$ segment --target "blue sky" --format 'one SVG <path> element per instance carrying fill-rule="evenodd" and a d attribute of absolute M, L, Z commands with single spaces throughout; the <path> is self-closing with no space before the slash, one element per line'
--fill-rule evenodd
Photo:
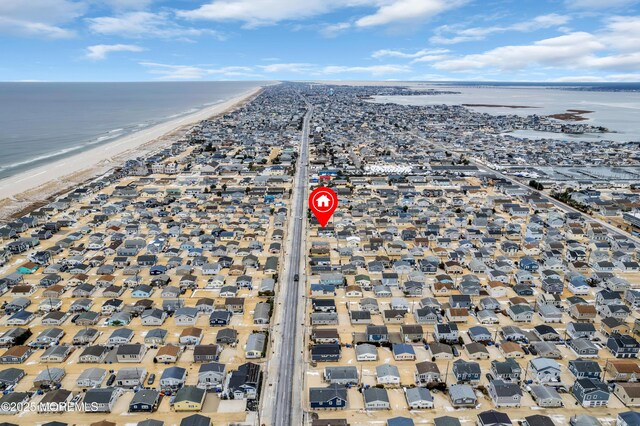
<path fill-rule="evenodd" d="M 640 81 L 640 0 L 206 0 L 0 0 L 0 81 L 144 81 L 167 80 L 428 80 L 555 81 Z"/>

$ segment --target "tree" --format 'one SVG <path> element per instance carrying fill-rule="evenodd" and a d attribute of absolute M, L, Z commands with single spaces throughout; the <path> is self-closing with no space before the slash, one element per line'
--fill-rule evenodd
<path fill-rule="evenodd" d="M 529 186 L 540 191 L 544 190 L 544 186 L 540 183 L 535 180 L 532 180 L 529 182 Z"/>

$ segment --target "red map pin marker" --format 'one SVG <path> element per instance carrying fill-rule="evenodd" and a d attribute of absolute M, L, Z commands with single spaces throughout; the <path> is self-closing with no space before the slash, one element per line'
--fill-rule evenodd
<path fill-rule="evenodd" d="M 327 187 L 319 187 L 310 194 L 308 201 L 309 207 L 323 228 L 325 227 L 338 205 L 338 198 L 335 192 L 331 189 Z"/>

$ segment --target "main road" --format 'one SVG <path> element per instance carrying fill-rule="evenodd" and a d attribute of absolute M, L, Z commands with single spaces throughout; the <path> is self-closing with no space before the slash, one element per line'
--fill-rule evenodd
<path fill-rule="evenodd" d="M 307 103 L 308 109 L 304 117 L 300 147 L 292 193 L 292 211 L 284 270 L 279 291 L 280 326 L 279 343 L 279 350 L 272 362 L 276 362 L 275 398 L 273 402 L 271 426 L 288 426 L 302 424 L 301 379 L 295 383 L 298 385 L 294 391 L 294 379 L 301 376 L 302 362 L 302 339 L 298 338 L 301 329 L 300 304 L 300 286 L 304 286 L 304 259 L 304 241 L 306 218 L 305 206 L 307 189 L 310 122 L 313 112 L 313 106 Z M 300 280 L 294 279 L 297 274 Z"/>

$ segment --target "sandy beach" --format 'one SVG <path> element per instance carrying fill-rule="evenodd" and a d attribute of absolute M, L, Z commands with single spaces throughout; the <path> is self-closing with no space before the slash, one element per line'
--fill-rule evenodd
<path fill-rule="evenodd" d="M 58 160 L 47 165 L 32 169 L 0 181 L 0 220 L 6 219 L 12 215 L 38 203 L 42 203 L 54 195 L 63 192 L 80 183 L 101 175 L 130 158 L 138 157 L 155 150 L 178 139 L 190 126 L 202 120 L 227 112 L 250 99 L 260 92 L 263 86 L 259 86 L 236 97 L 200 110 L 194 113 L 165 122 L 70 157 Z"/>

